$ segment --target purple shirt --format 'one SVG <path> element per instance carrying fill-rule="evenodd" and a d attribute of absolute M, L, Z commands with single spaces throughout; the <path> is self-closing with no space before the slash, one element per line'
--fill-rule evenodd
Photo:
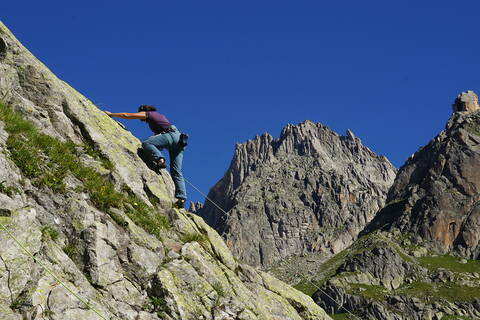
<path fill-rule="evenodd" d="M 165 116 L 157 112 L 153 111 L 147 111 L 146 114 L 146 121 L 148 124 L 150 128 L 155 134 L 159 134 L 163 132 L 168 128 L 169 128 L 171 124 Z"/>

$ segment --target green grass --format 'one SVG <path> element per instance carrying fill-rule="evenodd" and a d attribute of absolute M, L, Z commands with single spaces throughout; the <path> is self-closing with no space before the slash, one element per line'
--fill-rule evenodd
<path fill-rule="evenodd" d="M 472 287 L 464 286 L 452 283 L 447 283 L 439 286 L 435 295 L 435 297 L 441 298 L 445 299 L 449 301 L 462 302 L 471 302 L 480 299 L 480 287 Z"/>
<path fill-rule="evenodd" d="M 100 152 L 91 144 L 86 144 L 84 147 L 84 152 L 93 158 L 101 161 L 104 168 L 109 169 L 107 170 L 112 170 L 114 169 L 114 165 L 112 164 L 108 158 L 107 158 Z"/>
<path fill-rule="evenodd" d="M 443 317 L 442 320 L 476 320 L 473 318 L 464 316 L 452 315 L 447 315 Z"/>
<path fill-rule="evenodd" d="M 334 320 L 347 320 L 354 319 L 356 320 L 356 318 L 352 318 L 354 317 L 347 313 L 340 313 L 338 314 L 329 314 L 330 317 Z"/>
<path fill-rule="evenodd" d="M 208 238 L 204 235 L 196 232 L 191 232 L 193 233 L 187 233 L 183 234 L 180 236 L 180 240 L 184 243 L 193 242 L 197 242 L 201 244 L 205 242 Z"/>
<path fill-rule="evenodd" d="M 396 293 L 412 296 L 423 298 L 430 297 L 432 297 L 436 289 L 432 283 L 418 282 L 413 282 L 413 283 L 405 285 L 400 288 L 396 290 Z"/>
<path fill-rule="evenodd" d="M 0 121 L 5 122 L 5 129 L 9 134 L 6 143 L 11 159 L 19 168 L 25 177 L 29 178 L 35 186 L 47 188 L 58 193 L 64 193 L 68 191 L 64 180 L 69 173 L 83 183 L 75 190 L 88 193 L 93 204 L 99 209 L 110 214 L 113 220 L 123 227 L 127 226 L 126 221 L 118 215 L 112 214 L 111 207 L 125 210 L 129 218 L 148 232 L 159 238 L 162 230 L 169 228 L 169 222 L 166 216 L 156 214 L 154 210 L 136 196 L 122 190 L 117 191 L 114 184 L 108 177 L 104 176 L 94 169 L 85 165 L 79 161 L 81 152 L 86 153 L 102 163 L 106 169 L 112 170 L 114 165 L 90 144 L 79 146 L 71 142 L 64 142 L 40 132 L 36 128 L 31 122 L 24 119 L 20 115 L 4 104 L 0 103 Z"/>
<path fill-rule="evenodd" d="M 450 283 L 413 282 L 413 283 L 404 285 L 398 289 L 390 291 L 381 286 L 370 285 L 349 283 L 347 288 L 345 288 L 348 294 L 365 297 L 376 301 L 384 301 L 388 296 L 401 295 L 416 297 L 430 303 L 437 301 L 460 302 L 471 302 L 480 299 L 480 287 L 472 287 Z"/>
<path fill-rule="evenodd" d="M 163 297 L 152 296 L 148 297 L 148 301 L 145 303 L 143 307 L 144 311 L 151 312 L 156 312 L 158 316 L 162 317 L 162 314 L 168 310 L 167 302 L 166 301 Z"/>
<path fill-rule="evenodd" d="M 10 308 L 10 309 L 15 310 L 15 309 L 19 309 L 21 306 L 26 305 L 26 301 L 25 298 L 21 298 L 19 297 L 11 303 Z"/>
<path fill-rule="evenodd" d="M 221 283 L 216 283 L 212 285 L 212 287 L 216 292 L 219 298 L 220 297 L 224 297 L 225 295 L 225 291 Z"/>
<path fill-rule="evenodd" d="M 0 193 L 3 193 L 11 197 L 12 196 L 15 194 L 18 194 L 22 192 L 17 188 L 12 186 L 7 185 L 6 182 L 0 182 Z"/>
<path fill-rule="evenodd" d="M 453 272 L 462 272 L 469 273 L 480 272 L 480 260 L 467 260 L 467 263 L 463 264 L 459 262 L 461 258 L 456 257 L 449 255 L 440 255 L 436 256 L 422 257 L 417 259 L 421 266 L 426 268 L 432 271 L 434 271 L 440 268 L 443 268 Z"/>
<path fill-rule="evenodd" d="M 43 311 L 42 314 L 45 317 L 49 317 L 49 318 L 54 315 L 56 314 L 51 310 L 47 309 Z"/>
<path fill-rule="evenodd" d="M 383 287 L 381 286 L 371 285 L 359 284 L 349 283 L 349 288 L 348 293 L 356 295 L 361 295 L 377 301 L 384 301 L 387 296 L 389 295 L 387 290 Z"/>
<path fill-rule="evenodd" d="M 480 298 L 480 287 L 470 287 L 453 283 L 433 283 L 416 282 L 403 286 L 395 291 L 395 294 L 403 294 L 420 298 L 425 300 L 432 301 L 446 300 L 450 302 L 471 302 Z"/>
<path fill-rule="evenodd" d="M 306 279 L 293 286 L 296 289 L 307 295 L 311 296 L 326 282 L 335 275 L 336 271 L 345 260 L 347 256 L 352 256 L 370 250 L 376 246 L 380 246 L 382 244 L 377 237 L 376 232 L 371 233 L 366 235 L 357 240 L 352 246 L 338 253 L 323 264 L 321 273 L 316 280 L 312 280 Z"/>
<path fill-rule="evenodd" d="M 63 249 L 64 253 L 71 259 L 73 260 L 78 251 L 75 245 L 71 244 L 67 244 Z"/>
<path fill-rule="evenodd" d="M 294 288 L 300 291 L 309 296 L 313 295 L 327 280 L 333 276 L 338 268 L 345 259 L 349 253 L 350 254 L 349 249 L 345 249 L 339 253 L 334 256 L 322 265 L 322 274 L 320 280 L 310 280 L 306 279 L 295 285 L 294 284 Z"/>
<path fill-rule="evenodd" d="M 108 209 L 107 212 L 114 221 L 119 225 L 123 227 L 128 227 L 128 223 L 124 218 L 123 216 L 117 213 L 112 210 Z M 78 229 L 80 228 L 75 228 Z"/>
<path fill-rule="evenodd" d="M 59 235 L 58 231 L 54 229 L 50 226 L 45 226 L 41 229 L 42 237 L 43 238 L 49 237 L 51 240 L 55 241 L 58 239 L 58 235 Z"/>

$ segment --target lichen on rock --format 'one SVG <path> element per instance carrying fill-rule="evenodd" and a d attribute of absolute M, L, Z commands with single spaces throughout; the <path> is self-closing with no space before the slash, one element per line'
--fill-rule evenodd
<path fill-rule="evenodd" d="M 242 319 L 303 319 L 298 310 L 310 315 L 310 319 L 331 319 L 310 298 L 293 289 L 271 290 L 262 282 L 250 282 L 219 235 L 199 218 L 171 207 L 173 200 L 173 184 L 168 173 L 158 175 L 149 169 L 137 155 L 140 142 L 92 103 L 54 75 L 23 46 L 1 22 L 0 35 L 6 53 L 0 60 L 0 97 L 13 113 L 20 124 L 38 139 L 21 132 L 14 133 L 9 126 L 10 117 L 0 118 L 0 220 L 35 257 L 24 253 L 7 234 L 0 229 L 0 311 L 2 319 L 129 319 L 134 320 L 183 319 L 187 320 Z M 15 152 L 20 156 L 43 160 L 28 162 L 35 174 L 29 175 L 19 159 L 12 158 Z M 87 302 L 88 306 L 66 290 L 62 283 Z M 199 234 L 184 242 L 186 234 Z M 259 271 L 250 270 L 255 277 L 261 278 Z M 64 159 L 59 156 L 68 143 Z M 72 154 L 78 155 L 69 163 Z M 11 147 L 15 139 L 17 148 Z"/>

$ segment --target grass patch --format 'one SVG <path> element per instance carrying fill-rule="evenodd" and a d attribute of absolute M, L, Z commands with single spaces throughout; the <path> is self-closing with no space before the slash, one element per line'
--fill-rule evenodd
<path fill-rule="evenodd" d="M 115 168 L 114 167 L 113 163 L 100 152 L 91 144 L 85 144 L 83 150 L 84 148 L 85 153 L 95 159 L 100 160 L 104 168 L 108 170 L 112 170 Z"/>
<path fill-rule="evenodd" d="M 67 244 L 63 249 L 64 253 L 71 259 L 73 260 L 73 259 L 77 253 L 78 250 L 77 250 L 76 246 L 72 244 Z"/>
<path fill-rule="evenodd" d="M 212 285 L 212 287 L 216 292 L 219 298 L 220 297 L 224 297 L 225 295 L 225 291 L 221 283 L 216 283 Z"/>
<path fill-rule="evenodd" d="M 393 245 L 392 248 L 395 252 L 396 253 L 401 257 L 401 259 L 405 261 L 405 262 L 414 263 L 414 259 L 406 254 L 404 253 L 402 249 L 395 245 Z"/>
<path fill-rule="evenodd" d="M 406 285 L 396 290 L 396 293 L 412 296 L 418 297 L 421 298 L 432 297 L 435 291 L 435 287 L 432 283 L 418 282 L 414 282 Z"/>
<path fill-rule="evenodd" d="M 426 268 L 432 271 L 434 271 L 440 268 L 446 269 L 453 272 L 462 272 L 469 273 L 480 272 L 480 260 L 467 260 L 467 263 L 460 263 L 460 258 L 449 255 L 440 255 L 435 257 L 430 256 L 422 257 L 417 259 L 421 266 Z"/>
<path fill-rule="evenodd" d="M 358 284 L 350 283 L 347 285 L 351 288 L 350 289 L 348 293 L 356 295 L 361 295 L 377 301 L 384 301 L 387 296 L 388 296 L 388 292 L 385 288 L 381 286 L 374 285 Z"/>
<path fill-rule="evenodd" d="M 128 217 L 136 224 L 143 227 L 146 231 L 154 235 L 159 239 L 161 239 L 161 230 L 170 230 L 170 225 L 169 221 L 167 217 L 163 215 L 156 215 L 152 209 L 152 208 L 132 194 L 130 194 L 124 198 L 124 206 Z"/>
<path fill-rule="evenodd" d="M 18 188 L 11 186 L 7 185 L 6 182 L 0 182 L 0 193 L 3 193 L 9 196 L 10 197 L 14 195 L 15 194 L 20 194 L 21 192 Z"/>
<path fill-rule="evenodd" d="M 322 273 L 320 276 L 320 280 L 310 280 L 306 279 L 301 281 L 301 282 L 294 286 L 294 288 L 300 291 L 309 296 L 313 295 L 327 280 L 333 276 L 338 268 L 348 255 L 350 254 L 349 249 L 345 249 L 334 256 L 322 265 Z"/>
<path fill-rule="evenodd" d="M 208 240 L 208 238 L 204 235 L 196 232 L 193 232 L 189 233 L 182 234 L 179 239 L 184 243 L 193 242 L 197 242 L 201 244 Z"/>
<path fill-rule="evenodd" d="M 144 304 L 143 309 L 148 312 L 152 313 L 153 312 L 157 313 L 158 316 L 162 317 L 162 314 L 168 310 L 167 302 L 166 301 L 163 297 L 151 296 L 149 298 L 148 296 L 148 301 Z"/>
<path fill-rule="evenodd" d="M 316 285 L 316 281 L 314 281 L 302 280 L 301 282 L 293 286 L 296 289 L 309 296 L 312 296 L 317 290 L 318 292 L 318 287 L 322 287 L 320 285 Z"/>
<path fill-rule="evenodd" d="M 43 240 L 44 239 L 48 238 L 47 237 L 54 241 L 56 241 L 57 240 L 59 235 L 58 231 L 54 229 L 50 226 L 44 226 L 41 230 Z"/>
<path fill-rule="evenodd" d="M 336 271 L 348 256 L 352 256 L 372 249 L 376 246 L 380 246 L 384 243 L 381 243 L 376 233 L 374 232 L 366 235 L 357 240 L 352 246 L 338 253 L 323 264 L 321 268 L 322 269 L 321 273 L 317 276 L 317 280 L 306 279 L 293 286 L 296 289 L 307 295 L 311 296 L 331 278 L 335 275 Z"/>
<path fill-rule="evenodd" d="M 109 209 L 107 212 L 114 221 L 119 225 L 123 227 L 128 227 L 128 222 L 124 219 L 122 215 L 119 214 L 114 211 Z"/>
<path fill-rule="evenodd" d="M 46 317 L 50 317 L 56 314 L 51 310 L 47 309 L 48 310 L 44 310 L 42 313 L 42 315 Z"/>
<path fill-rule="evenodd" d="M 441 298 L 445 299 L 449 301 L 462 302 L 469 302 L 474 301 L 480 298 L 480 287 L 473 287 L 463 286 L 453 283 L 447 283 L 439 286 L 436 293 L 435 297 Z"/>
<path fill-rule="evenodd" d="M 169 222 L 166 216 L 158 215 L 155 211 L 139 198 L 127 192 L 117 191 L 112 181 L 92 168 L 82 164 L 79 160 L 82 151 L 99 160 L 109 170 L 113 169 L 113 164 L 107 159 L 90 144 L 78 146 L 71 142 L 63 142 L 57 139 L 39 132 L 33 124 L 4 104 L 0 103 L 0 121 L 5 122 L 5 129 L 9 134 L 6 143 L 11 159 L 20 169 L 25 177 L 30 179 L 35 186 L 48 188 L 55 192 L 63 193 L 67 192 L 64 180 L 69 173 L 81 181 L 82 185 L 77 191 L 88 193 L 93 204 L 99 209 L 110 214 L 113 220 L 125 227 L 126 221 L 108 209 L 113 208 L 124 209 L 130 219 L 148 232 L 160 238 L 161 230 L 169 228 Z"/>
<path fill-rule="evenodd" d="M 10 308 L 11 309 L 13 310 L 18 309 L 23 306 L 26 305 L 27 305 L 27 300 L 26 302 L 25 298 L 21 298 L 19 297 L 11 303 Z"/>
<path fill-rule="evenodd" d="M 399 288 L 395 292 L 395 294 L 403 294 L 420 298 L 426 300 L 431 301 L 446 300 L 450 302 L 471 302 L 480 299 L 480 287 L 472 287 L 464 286 L 453 283 L 433 283 L 415 282 Z"/>
<path fill-rule="evenodd" d="M 347 313 L 340 313 L 338 314 L 329 314 L 330 317 L 334 320 L 346 320 L 355 319 L 355 320 L 357 319 Z"/>

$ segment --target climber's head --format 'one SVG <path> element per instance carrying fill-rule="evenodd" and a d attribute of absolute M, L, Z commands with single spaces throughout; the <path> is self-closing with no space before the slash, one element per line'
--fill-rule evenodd
<path fill-rule="evenodd" d="M 153 106 L 149 105 L 140 105 L 138 109 L 138 112 L 157 111 L 155 110 L 157 109 Z M 141 121 L 146 122 L 146 119 L 141 119 Z"/>
<path fill-rule="evenodd" d="M 154 106 L 148 105 L 140 105 L 138 109 L 138 113 L 139 112 L 156 111 L 156 108 Z"/>

